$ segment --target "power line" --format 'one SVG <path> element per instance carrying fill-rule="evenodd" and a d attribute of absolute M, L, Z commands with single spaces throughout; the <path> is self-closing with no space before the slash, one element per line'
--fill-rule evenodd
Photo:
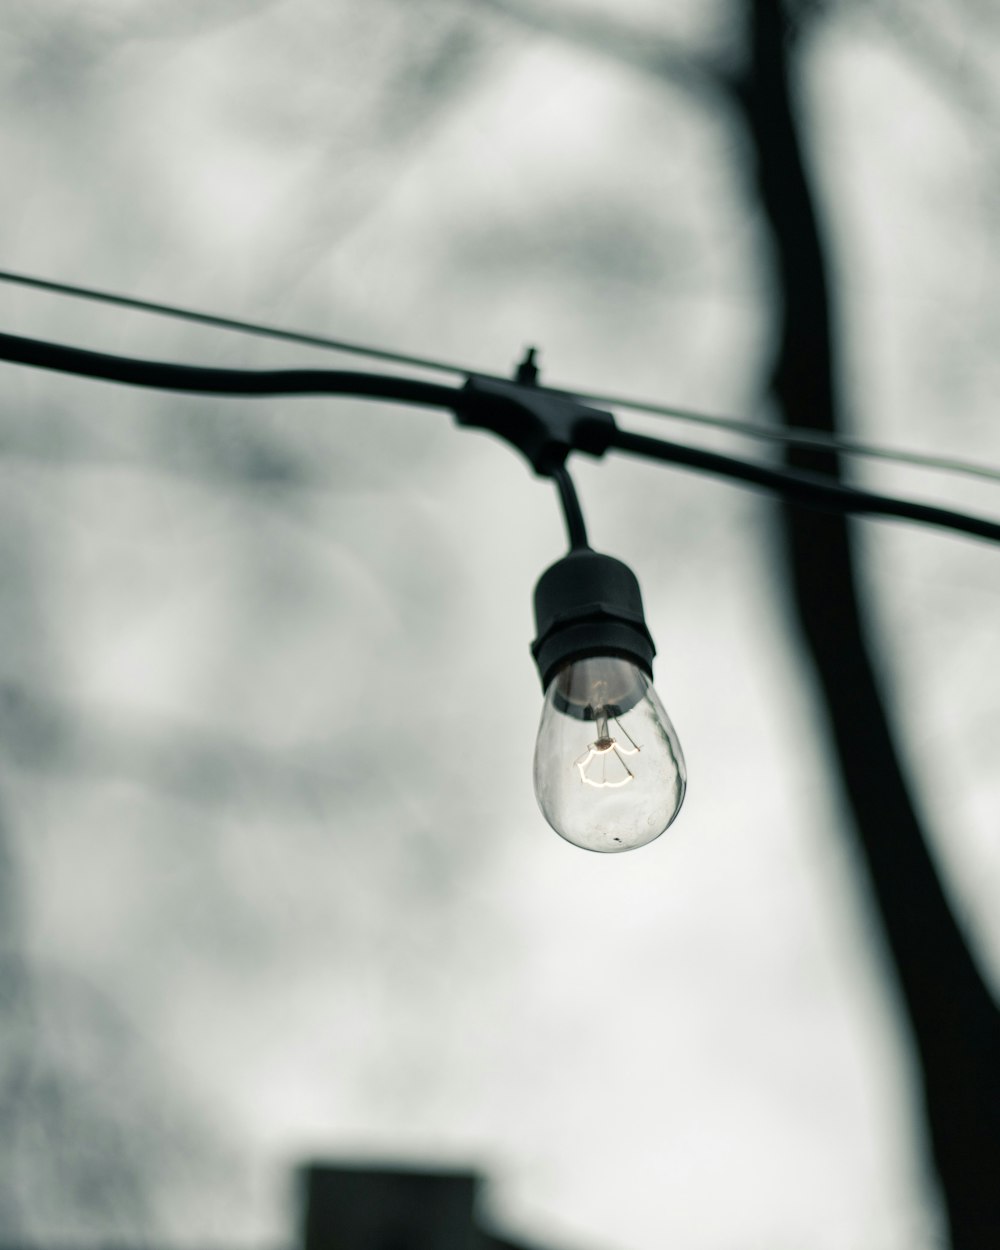
<path fill-rule="evenodd" d="M 236 396 L 313 395 L 349 395 L 454 409 L 466 392 L 461 389 L 387 374 L 378 375 L 351 371 L 318 369 L 254 370 L 192 366 L 128 358 L 0 333 L 0 359 L 74 375 L 161 391 Z"/>
<path fill-rule="evenodd" d="M 723 430 L 739 436 L 793 446 L 830 450 L 841 454 L 974 477 L 996 483 L 1000 481 L 1000 469 L 961 458 L 886 447 L 864 441 L 797 427 L 779 428 L 741 418 L 709 414 L 687 408 L 613 394 L 542 386 L 538 388 L 553 394 Z M 12 271 L 0 270 L 0 282 L 177 319 L 205 326 L 369 358 L 464 377 L 476 376 L 495 381 L 508 380 L 457 364 L 386 350 L 335 338 L 222 316 L 177 306 L 144 300 L 98 289 L 53 281 Z"/>
<path fill-rule="evenodd" d="M 693 448 L 616 428 L 610 443 L 612 448 L 644 457 L 681 465 L 762 487 L 778 494 L 788 502 L 845 514 L 890 516 L 948 529 L 1000 543 L 1000 522 L 914 501 L 886 496 L 856 488 L 819 474 L 795 470 L 780 469 L 697 448 Z"/>
<path fill-rule="evenodd" d="M 443 408 L 461 417 L 486 416 L 479 424 L 518 445 L 497 421 L 497 393 L 470 386 L 454 387 L 395 376 L 319 369 L 261 371 L 196 367 L 121 357 L 0 333 L 0 359 L 75 375 L 168 391 L 247 396 L 297 394 L 362 396 Z M 701 470 L 768 489 L 790 502 L 848 514 L 873 514 L 917 521 L 1000 543 L 1000 522 L 864 491 L 819 474 L 782 469 L 617 429 L 608 416 L 605 439 L 596 447 L 581 439 L 564 445 L 601 454 L 608 447 Z M 525 414 L 510 395 L 504 401 L 513 413 L 512 424 Z"/>
<path fill-rule="evenodd" d="M 717 428 L 742 436 L 794 446 L 832 451 L 848 455 L 883 460 L 916 467 L 971 476 L 1000 483 L 1000 469 L 959 458 L 885 447 L 863 441 L 796 427 L 779 428 L 743 419 L 707 414 L 684 408 L 636 400 L 626 400 L 612 395 L 582 391 L 574 394 L 589 401 Z"/>
<path fill-rule="evenodd" d="M 62 283 L 10 271 L 0 270 L 0 281 L 63 296 L 91 301 L 172 318 L 221 329 L 350 354 L 362 355 L 368 358 L 467 377 L 470 372 L 466 367 L 381 349 L 334 338 L 258 323 L 246 321 L 177 306 L 144 300 L 97 289 Z"/>

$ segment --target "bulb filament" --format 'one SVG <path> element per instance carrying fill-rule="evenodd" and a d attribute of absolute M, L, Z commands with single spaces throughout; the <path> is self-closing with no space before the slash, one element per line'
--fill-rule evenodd
<path fill-rule="evenodd" d="M 617 718 L 610 718 L 624 739 L 629 743 L 628 747 L 609 733 L 609 717 L 605 709 L 600 709 L 596 716 L 598 737 L 575 762 L 583 784 L 596 788 L 621 788 L 636 778 L 623 757 L 638 754 L 640 749 L 623 728 Z M 617 760 L 625 775 L 616 780 L 608 778 L 608 760 Z M 616 766 L 613 771 L 618 771 Z"/>

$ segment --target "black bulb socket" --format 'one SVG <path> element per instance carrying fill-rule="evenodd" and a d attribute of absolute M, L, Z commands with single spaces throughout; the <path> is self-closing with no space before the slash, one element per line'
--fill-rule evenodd
<path fill-rule="evenodd" d="M 531 647 L 544 692 L 558 671 L 571 662 L 596 656 L 616 656 L 632 661 L 651 678 L 655 647 L 645 622 L 639 584 L 632 570 L 621 561 L 586 548 L 577 548 L 548 568 L 539 579 L 534 592 L 536 638 Z"/>

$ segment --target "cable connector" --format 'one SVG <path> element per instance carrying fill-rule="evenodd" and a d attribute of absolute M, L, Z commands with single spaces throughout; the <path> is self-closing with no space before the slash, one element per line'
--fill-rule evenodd
<path fill-rule="evenodd" d="M 456 422 L 462 426 L 487 430 L 497 435 L 522 453 L 538 475 L 548 477 L 563 464 L 571 451 L 578 451 L 599 457 L 612 445 L 617 429 L 614 419 L 610 413 L 591 408 L 573 399 L 555 395 L 518 382 L 505 382 L 473 376 L 468 379 L 462 393 L 467 400 L 456 413 Z"/>
<path fill-rule="evenodd" d="M 575 660 L 595 656 L 620 656 L 639 666 L 651 679 L 655 646 L 646 624 L 638 580 L 628 565 L 612 557 L 587 549 L 574 550 L 547 569 L 536 584 L 534 601 L 537 636 L 531 647 L 544 691 L 559 670 Z"/>

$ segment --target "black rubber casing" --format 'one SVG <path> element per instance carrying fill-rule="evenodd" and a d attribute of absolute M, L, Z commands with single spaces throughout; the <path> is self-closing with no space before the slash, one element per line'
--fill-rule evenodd
<path fill-rule="evenodd" d="M 531 649 L 545 691 L 558 670 L 572 661 L 600 655 L 620 656 L 635 663 L 651 678 L 655 647 L 645 622 L 639 585 L 634 573 L 621 561 L 585 548 L 572 551 L 545 571 L 537 583 L 534 594 L 536 637 Z"/>

